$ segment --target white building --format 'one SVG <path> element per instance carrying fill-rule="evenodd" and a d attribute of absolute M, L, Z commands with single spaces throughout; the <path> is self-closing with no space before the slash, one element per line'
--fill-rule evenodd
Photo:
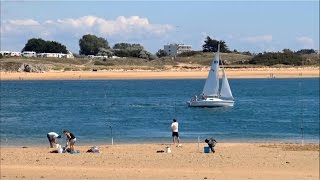
<path fill-rule="evenodd" d="M 73 54 L 69 51 L 68 50 L 68 54 L 60 53 L 39 53 L 38 52 L 37 57 L 48 58 L 74 58 Z"/>
<path fill-rule="evenodd" d="M 50 58 L 66 58 L 67 55 L 66 54 L 58 53 L 39 53 L 38 52 L 37 57 Z"/>
<path fill-rule="evenodd" d="M 184 53 L 182 52 L 187 52 L 192 51 L 192 47 L 191 45 L 179 44 L 167 44 L 169 45 L 164 45 L 164 51 L 170 56 L 177 56 L 179 54 Z"/>
<path fill-rule="evenodd" d="M 74 58 L 74 56 L 72 52 L 68 50 L 68 53 L 66 54 L 66 58 Z"/>

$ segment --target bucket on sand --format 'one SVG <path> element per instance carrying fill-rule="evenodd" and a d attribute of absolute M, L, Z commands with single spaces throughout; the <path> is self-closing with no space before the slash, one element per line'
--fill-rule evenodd
<path fill-rule="evenodd" d="M 171 153 L 171 151 L 170 147 L 166 147 L 166 153 Z"/>
<path fill-rule="evenodd" d="M 58 149 L 58 153 L 63 153 L 63 149 L 60 144 L 57 149 Z"/>
<path fill-rule="evenodd" d="M 210 153 L 211 151 L 210 147 L 204 147 L 204 153 Z"/>

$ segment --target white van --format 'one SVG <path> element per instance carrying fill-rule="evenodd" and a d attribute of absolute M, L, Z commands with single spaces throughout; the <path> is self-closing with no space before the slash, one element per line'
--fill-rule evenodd
<path fill-rule="evenodd" d="M 22 54 L 23 57 L 36 57 L 37 56 L 36 52 L 32 51 L 23 51 Z"/>

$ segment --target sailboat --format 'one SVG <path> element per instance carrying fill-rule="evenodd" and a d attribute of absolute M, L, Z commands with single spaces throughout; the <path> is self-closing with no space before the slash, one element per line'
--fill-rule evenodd
<path fill-rule="evenodd" d="M 220 59 L 219 55 L 220 47 L 220 43 L 218 46 L 218 50 L 215 54 L 213 59 L 209 73 L 207 78 L 200 98 L 196 96 L 189 101 L 187 101 L 188 106 L 191 107 L 230 107 L 234 106 L 234 98 L 233 98 L 231 90 L 222 61 L 221 62 L 222 69 L 221 88 L 219 88 L 220 83 L 219 78 L 219 68 L 220 70 L 219 63 Z"/>

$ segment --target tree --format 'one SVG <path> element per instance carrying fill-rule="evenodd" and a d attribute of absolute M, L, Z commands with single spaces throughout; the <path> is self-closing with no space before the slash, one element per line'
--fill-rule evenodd
<path fill-rule="evenodd" d="M 131 47 L 131 44 L 129 43 L 116 43 L 113 47 L 113 49 L 127 49 Z"/>
<path fill-rule="evenodd" d="M 160 58 L 163 57 L 168 56 L 168 55 L 163 49 L 159 49 L 157 53 L 156 52 L 156 56 Z"/>
<path fill-rule="evenodd" d="M 283 49 L 282 52 L 285 53 L 292 53 L 294 52 L 289 49 Z"/>
<path fill-rule="evenodd" d="M 67 50 L 66 46 L 63 45 L 55 41 L 46 41 L 40 38 L 36 39 L 37 38 L 33 38 L 28 40 L 25 46 L 22 50 L 23 51 L 34 51 L 37 53 L 63 53 L 67 54 L 68 51 Z"/>
<path fill-rule="evenodd" d="M 37 53 L 44 53 L 46 50 L 46 42 L 42 39 L 41 38 L 37 39 L 35 38 L 31 38 L 33 39 L 29 39 L 22 50 L 23 51 L 35 51 Z"/>
<path fill-rule="evenodd" d="M 44 52 L 51 53 L 62 53 L 67 54 L 68 52 L 66 48 L 67 47 L 57 42 L 53 41 L 46 41 L 46 51 Z"/>
<path fill-rule="evenodd" d="M 213 39 L 211 39 L 208 35 L 205 41 L 204 40 L 205 44 L 203 46 L 203 52 L 217 52 L 218 48 L 218 44 L 220 43 L 220 52 L 225 52 L 227 53 L 231 51 L 228 48 L 228 47 L 225 42 L 221 40 L 222 41 L 220 41 Z"/>
<path fill-rule="evenodd" d="M 81 39 L 79 41 L 80 50 L 79 52 L 80 54 L 89 55 L 97 55 L 99 51 L 99 48 L 103 48 L 108 49 L 110 48 L 106 39 L 100 37 L 94 36 L 96 35 L 86 34 L 88 35 L 83 35 Z"/>
<path fill-rule="evenodd" d="M 114 51 L 113 53 L 112 49 L 100 48 L 99 47 L 99 51 L 97 55 L 100 56 L 105 56 L 112 57 L 114 55 Z"/>
<path fill-rule="evenodd" d="M 302 49 L 298 51 L 297 50 L 296 54 L 315 54 L 316 53 L 314 49 Z"/>
<path fill-rule="evenodd" d="M 113 47 L 114 52 L 116 56 L 123 57 L 138 57 L 136 58 L 146 57 L 142 51 L 144 51 L 144 47 L 143 46 L 139 44 L 121 43 L 116 43 Z"/>
<path fill-rule="evenodd" d="M 144 47 L 142 45 L 138 44 L 122 43 L 116 43 L 113 47 L 113 49 L 119 49 L 132 51 L 130 50 L 140 50 L 140 51 L 144 49 Z"/>

